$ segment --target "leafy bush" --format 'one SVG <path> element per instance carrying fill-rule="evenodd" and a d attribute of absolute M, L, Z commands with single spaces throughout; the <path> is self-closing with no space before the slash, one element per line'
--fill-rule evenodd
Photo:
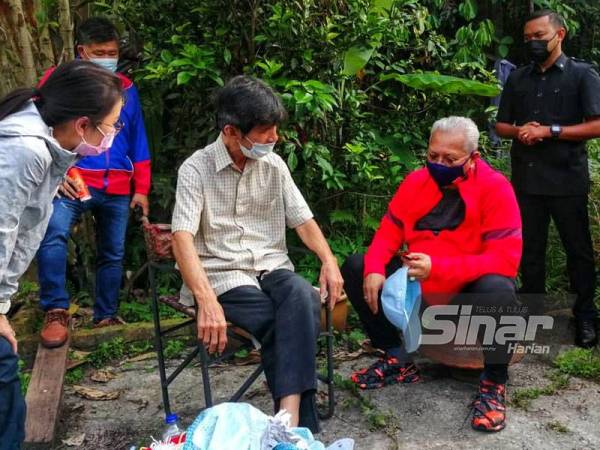
<path fill-rule="evenodd" d="M 173 204 L 177 168 L 185 158 L 217 137 L 211 101 L 214 91 L 233 75 L 244 73 L 263 78 L 280 93 L 290 113 L 290 121 L 280 129 L 281 141 L 276 150 L 283 157 L 340 259 L 346 256 L 347 244 L 352 242 L 352 251 L 362 250 L 369 241 L 396 187 L 407 173 L 422 164 L 430 126 L 435 119 L 452 114 L 471 116 L 484 131 L 495 112 L 485 95 L 494 95 L 498 89 L 491 69 L 496 58 L 506 57 L 518 63 L 524 62 L 521 26 L 531 3 L 519 1 L 369 0 L 300 1 L 274 0 L 247 3 L 213 0 L 154 0 L 142 3 L 138 0 L 104 0 L 93 4 L 94 11 L 107 14 L 119 22 L 140 63 L 132 74 L 140 89 L 153 156 L 152 214 L 157 221 L 169 222 Z M 536 7 L 554 7 L 566 17 L 570 32 L 566 51 L 586 57 L 598 55 L 592 38 L 600 7 L 590 0 L 535 0 Z M 554 234 L 551 242 L 548 280 L 550 290 L 566 290 L 564 258 Z M 141 235 L 137 229 L 128 238 L 127 266 L 135 269 L 145 260 Z M 492 149 L 485 131 L 482 137 L 482 154 L 496 167 L 507 172 L 506 142 L 501 149 Z M 313 280 L 318 276 L 317 260 L 302 256 L 295 260 L 302 274 Z"/>
<path fill-rule="evenodd" d="M 314 208 L 323 226 L 331 232 L 342 223 L 348 237 L 363 244 L 374 228 L 388 199 L 404 175 L 418 165 L 426 146 L 428 128 L 443 110 L 475 115 L 484 124 L 485 101 L 473 95 L 457 96 L 456 91 L 489 95 L 497 93 L 492 73 L 487 68 L 487 52 L 496 48 L 494 24 L 488 19 L 475 19 L 473 2 L 451 13 L 468 22 L 448 36 L 437 30 L 447 9 L 443 2 L 391 1 L 305 2 L 271 1 L 253 3 L 249 11 L 232 2 L 204 1 L 167 3 L 159 0 L 141 9 L 135 0 L 98 4 L 97 9 L 137 28 L 129 31 L 143 42 L 143 61 L 135 75 L 144 101 L 147 125 L 151 132 L 156 179 L 154 193 L 166 221 L 173 205 L 173 184 L 177 167 L 184 158 L 217 136 L 210 99 L 214 90 L 230 77 L 241 72 L 261 77 L 279 91 L 290 113 L 290 122 L 283 127 L 279 152 L 287 161 L 296 180 Z M 462 79 L 445 79 L 434 71 Z"/>

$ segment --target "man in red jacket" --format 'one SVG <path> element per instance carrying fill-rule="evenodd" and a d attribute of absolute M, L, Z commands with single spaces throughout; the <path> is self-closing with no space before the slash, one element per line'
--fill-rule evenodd
<path fill-rule="evenodd" d="M 402 265 L 408 266 L 408 276 L 421 282 L 424 305 L 449 303 L 467 305 L 498 320 L 507 309 L 514 311 L 517 304 L 514 280 L 517 274 L 522 247 L 520 214 L 512 187 L 506 178 L 479 158 L 478 146 L 479 132 L 473 121 L 463 117 L 449 117 L 437 121 L 432 128 L 427 157 L 427 166 L 408 175 L 397 190 L 365 255 L 352 255 L 342 268 L 346 291 L 374 346 L 385 351 L 386 355 L 370 367 L 356 372 L 351 379 L 364 389 L 381 387 L 388 384 L 417 382 L 420 378 L 418 370 L 404 349 L 398 331 L 383 314 L 380 295 L 385 279 Z M 510 355 L 506 344 L 484 347 L 485 368 L 481 377 L 479 395 L 473 405 L 472 426 L 477 430 L 498 431 L 505 427 L 505 386 Z"/>

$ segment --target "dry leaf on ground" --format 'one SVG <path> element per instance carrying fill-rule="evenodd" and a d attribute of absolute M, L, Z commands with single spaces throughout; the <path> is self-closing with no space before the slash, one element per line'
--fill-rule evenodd
<path fill-rule="evenodd" d="M 123 364 L 142 361 L 150 359 L 156 358 L 156 353 L 154 352 L 147 352 L 149 353 L 145 353 L 129 358 L 123 362 Z"/>
<path fill-rule="evenodd" d="M 62 443 L 67 446 L 74 447 L 81 447 L 85 441 L 86 435 L 85 433 L 81 433 L 73 436 L 65 440 L 62 440 Z"/>
<path fill-rule="evenodd" d="M 106 383 L 111 380 L 116 378 L 117 376 L 114 372 L 107 370 L 104 369 L 100 370 L 94 371 L 90 377 L 93 381 L 102 383 Z"/>
<path fill-rule="evenodd" d="M 78 385 L 74 385 L 73 388 L 76 393 L 80 396 L 87 399 L 97 401 L 114 400 L 118 398 L 120 394 L 120 391 L 104 391 L 96 389 Z"/>

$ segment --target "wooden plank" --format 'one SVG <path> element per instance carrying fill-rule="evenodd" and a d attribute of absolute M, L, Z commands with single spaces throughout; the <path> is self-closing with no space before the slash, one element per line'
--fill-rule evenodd
<path fill-rule="evenodd" d="M 63 387 L 70 341 L 69 339 L 63 346 L 53 349 L 47 349 L 40 344 L 38 347 L 31 378 L 26 397 L 27 408 L 26 427 L 26 437 L 25 442 L 29 444 L 49 445 L 53 443 L 63 395 Z"/>

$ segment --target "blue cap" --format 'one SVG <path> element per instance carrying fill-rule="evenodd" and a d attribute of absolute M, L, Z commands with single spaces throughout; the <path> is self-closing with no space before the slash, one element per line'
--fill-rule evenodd
<path fill-rule="evenodd" d="M 178 421 L 178 416 L 175 414 L 170 414 L 166 416 L 165 423 L 168 424 L 172 424 Z"/>
<path fill-rule="evenodd" d="M 412 281 L 408 280 L 408 268 L 405 266 L 399 269 L 393 274 L 387 278 L 383 286 L 381 298 L 383 311 L 388 320 L 397 328 L 402 331 L 404 348 L 409 353 L 416 351 L 420 345 L 421 331 L 420 313 L 421 297 L 421 287 L 419 281 Z"/>

